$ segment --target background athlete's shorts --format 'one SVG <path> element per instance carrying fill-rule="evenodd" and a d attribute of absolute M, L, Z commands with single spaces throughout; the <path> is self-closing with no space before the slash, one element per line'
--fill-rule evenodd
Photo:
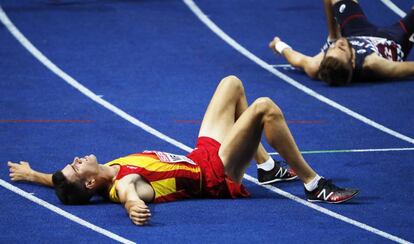
<path fill-rule="evenodd" d="M 233 181 L 226 175 L 222 161 L 219 156 L 218 153 L 220 147 L 220 143 L 213 139 L 208 137 L 199 137 L 194 150 L 186 156 L 200 165 L 202 173 L 202 185 L 203 197 L 216 198 L 228 198 L 247 197 L 251 195 L 249 193 L 244 186 Z"/>
<path fill-rule="evenodd" d="M 333 11 L 337 22 L 340 26 L 341 33 L 343 37 L 356 36 L 364 36 L 381 37 L 392 40 L 401 45 L 401 46 L 406 58 L 414 42 L 409 41 L 410 37 L 413 38 L 412 36 L 414 31 L 414 11 L 412 10 L 403 18 L 393 25 L 386 27 L 379 27 L 369 22 L 365 14 L 359 4 L 351 0 L 342 0 L 333 5 Z"/>

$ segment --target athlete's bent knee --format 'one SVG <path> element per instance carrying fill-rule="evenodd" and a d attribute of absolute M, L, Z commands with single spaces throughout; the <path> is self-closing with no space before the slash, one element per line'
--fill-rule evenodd
<path fill-rule="evenodd" d="M 276 119 L 283 119 L 283 114 L 281 110 L 270 98 L 266 97 L 262 97 L 257 99 L 256 99 L 254 103 L 252 105 L 256 114 L 265 118 L 273 120 Z"/>
<path fill-rule="evenodd" d="M 237 76 L 233 75 L 230 75 L 223 78 L 221 82 L 224 83 L 229 84 L 233 86 L 239 86 L 243 83 L 241 81 Z"/>
<path fill-rule="evenodd" d="M 237 94 L 241 95 L 244 94 L 244 88 L 241 80 L 237 77 L 233 75 L 230 75 L 222 79 L 222 80 L 219 85 L 224 86 L 224 89 L 226 89 L 233 93 L 233 94 Z"/>

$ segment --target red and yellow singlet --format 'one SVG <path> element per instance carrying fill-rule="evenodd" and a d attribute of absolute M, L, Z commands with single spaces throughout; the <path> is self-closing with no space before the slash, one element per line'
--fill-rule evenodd
<path fill-rule="evenodd" d="M 147 152 L 139 153 L 116 159 L 106 164 L 110 166 L 117 164 L 121 166 L 115 181 L 109 191 L 109 200 L 116 202 L 120 202 L 116 190 L 116 186 L 119 180 L 125 176 L 131 174 L 138 174 L 148 181 L 154 190 L 155 194 L 154 201 L 155 203 L 172 201 L 180 199 L 199 197 L 202 189 L 202 179 L 200 167 L 195 163 L 186 157 L 162 152 L 149 151 Z"/>

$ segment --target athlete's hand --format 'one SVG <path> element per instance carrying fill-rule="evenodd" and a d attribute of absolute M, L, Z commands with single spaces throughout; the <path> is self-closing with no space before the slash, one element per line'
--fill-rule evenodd
<path fill-rule="evenodd" d="M 281 41 L 279 37 L 274 37 L 272 41 L 269 43 L 269 47 L 273 52 L 278 53 L 275 48 L 275 45 L 279 42 Z"/>
<path fill-rule="evenodd" d="M 12 181 L 32 181 L 33 179 L 33 171 L 30 166 L 28 162 L 20 161 L 20 163 L 14 163 L 10 161 L 8 162 L 9 170 L 10 174 L 9 175 Z"/>
<path fill-rule="evenodd" d="M 147 205 L 146 206 L 144 202 L 137 202 L 129 208 L 129 217 L 132 221 L 134 224 L 142 226 L 142 225 L 146 225 L 150 220 L 151 214 L 149 209 Z"/>

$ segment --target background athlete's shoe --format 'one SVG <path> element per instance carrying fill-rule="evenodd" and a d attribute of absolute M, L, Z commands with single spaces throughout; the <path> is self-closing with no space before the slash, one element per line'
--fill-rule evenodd
<path fill-rule="evenodd" d="M 259 168 L 257 171 L 258 179 L 260 185 L 267 184 L 269 184 L 280 181 L 289 181 L 297 178 L 296 174 L 293 170 L 289 168 L 285 168 L 280 165 L 280 162 L 275 161 L 275 163 L 274 168 L 268 171 Z"/>
<path fill-rule="evenodd" d="M 359 191 L 356 189 L 340 188 L 333 184 L 331 180 L 327 180 L 322 177 L 318 182 L 318 187 L 314 190 L 309 192 L 305 188 L 305 192 L 307 200 L 311 202 L 320 202 L 337 203 L 341 203 L 349 200 L 355 196 Z"/>

